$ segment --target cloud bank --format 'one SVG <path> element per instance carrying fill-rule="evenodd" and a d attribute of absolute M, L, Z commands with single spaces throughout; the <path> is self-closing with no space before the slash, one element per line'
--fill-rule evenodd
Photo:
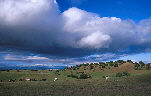
<path fill-rule="evenodd" d="M 12 46 L 17 48 L 26 49 L 38 52 L 62 56 L 75 56 L 73 55 L 79 56 L 88 54 L 92 54 L 94 52 L 103 52 L 101 53 L 110 52 L 116 52 L 127 49 L 129 48 L 138 52 L 143 51 L 150 50 L 151 48 L 151 18 L 140 21 L 137 25 L 133 20 L 122 20 L 116 17 L 102 17 L 97 14 L 85 11 L 74 7 L 67 10 L 62 13 L 59 11 L 59 7 L 56 0 L 1 0 L 0 3 L 0 46 Z"/>

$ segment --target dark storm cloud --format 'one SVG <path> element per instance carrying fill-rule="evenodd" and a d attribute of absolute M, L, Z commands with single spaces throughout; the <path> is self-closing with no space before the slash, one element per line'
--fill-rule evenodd
<path fill-rule="evenodd" d="M 151 19 L 142 20 L 137 24 L 132 20 L 121 20 L 120 18 L 112 17 L 101 17 L 96 14 L 85 11 L 74 7 L 69 9 L 62 13 L 59 11 L 57 2 L 54 0 L 1 0 L 0 3 L 0 46 L 12 46 L 16 48 L 27 49 L 38 52 L 57 55 L 60 56 L 81 56 L 101 52 L 99 53 L 111 52 L 115 52 L 123 50 L 129 48 L 136 48 L 138 52 L 147 50 L 151 49 L 150 42 L 151 44 Z"/>

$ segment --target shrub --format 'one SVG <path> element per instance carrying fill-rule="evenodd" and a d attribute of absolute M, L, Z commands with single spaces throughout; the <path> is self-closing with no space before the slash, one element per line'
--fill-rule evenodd
<path fill-rule="evenodd" d="M 130 60 L 127 60 L 127 62 L 132 63 L 134 63 Z"/>
<path fill-rule="evenodd" d="M 142 67 L 146 66 L 145 65 L 144 62 L 140 61 L 139 63 L 141 66 Z"/>
<path fill-rule="evenodd" d="M 74 67 L 73 70 L 76 70 L 76 67 Z"/>
<path fill-rule="evenodd" d="M 116 63 L 115 62 L 114 67 L 118 67 L 118 64 Z"/>
<path fill-rule="evenodd" d="M 78 80 L 78 76 L 71 74 L 66 76 L 68 77 L 77 78 Z"/>
<path fill-rule="evenodd" d="M 111 61 L 106 63 L 110 64 L 108 65 L 112 67 L 113 65 L 114 67 L 114 63 L 115 62 Z"/>
<path fill-rule="evenodd" d="M 124 71 L 123 74 L 123 76 L 131 76 L 129 75 L 131 74 L 126 71 Z"/>
<path fill-rule="evenodd" d="M 129 75 L 131 74 L 126 71 L 122 72 L 118 72 L 116 75 L 116 77 L 120 77 L 127 76 L 131 76 Z"/>
<path fill-rule="evenodd" d="M 86 74 L 81 74 L 78 79 L 86 79 L 90 78 L 90 76 Z"/>
<path fill-rule="evenodd" d="M 138 70 L 142 70 L 141 67 L 136 67 L 133 69 Z"/>
<path fill-rule="evenodd" d="M 116 61 L 121 64 L 125 63 L 125 61 L 121 60 Z"/>
<path fill-rule="evenodd" d="M 17 72 L 19 72 L 21 71 L 17 69 Z"/>
<path fill-rule="evenodd" d="M 150 63 L 146 64 L 146 69 L 149 70 L 150 70 Z"/>
<path fill-rule="evenodd" d="M 120 72 L 119 71 L 116 75 L 116 77 L 122 77 L 124 75 Z"/>
<path fill-rule="evenodd" d="M 141 70 L 140 65 L 140 63 L 139 65 L 136 61 L 134 64 L 135 64 L 135 70 Z"/>
<path fill-rule="evenodd" d="M 91 77 L 92 76 L 90 76 L 86 74 L 83 73 L 79 76 L 71 74 L 66 76 L 69 77 L 70 77 L 78 79 L 87 79 Z"/>
<path fill-rule="evenodd" d="M 105 68 L 104 64 L 102 67 L 103 68 Z"/>
<path fill-rule="evenodd" d="M 94 63 L 94 65 L 99 65 L 99 63 Z"/>
<path fill-rule="evenodd" d="M 91 63 L 90 65 L 90 69 L 93 69 L 94 67 Z"/>

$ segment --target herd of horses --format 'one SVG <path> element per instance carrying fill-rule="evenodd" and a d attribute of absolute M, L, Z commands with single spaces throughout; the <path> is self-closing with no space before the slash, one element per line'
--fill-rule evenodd
<path fill-rule="evenodd" d="M 48 79 L 44 78 L 40 80 L 38 80 L 34 78 L 35 79 L 28 79 L 22 78 L 18 80 L 21 81 L 48 81 L 46 80 Z M 9 82 L 16 82 L 16 79 L 10 79 Z M 58 79 L 59 78 L 54 78 L 53 82 L 54 81 L 57 81 Z M 2 81 L 1 80 L 1 82 L 2 82 Z"/>
<path fill-rule="evenodd" d="M 40 80 L 34 79 L 28 79 L 22 78 L 18 80 L 21 81 L 46 81 L 48 80 L 44 78 Z M 16 79 L 10 79 L 9 82 L 16 82 Z"/>

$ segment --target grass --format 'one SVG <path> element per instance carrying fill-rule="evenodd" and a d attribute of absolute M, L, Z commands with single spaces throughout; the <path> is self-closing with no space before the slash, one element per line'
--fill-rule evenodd
<path fill-rule="evenodd" d="M 130 72 L 130 76 L 118 77 L 116 77 L 116 73 L 120 70 L 121 72 L 122 68 L 123 67 L 121 67 L 114 69 L 106 69 L 105 71 L 99 70 L 97 67 L 96 70 L 88 70 L 90 69 L 85 70 L 83 70 L 82 66 L 80 69 L 76 70 L 71 70 L 61 71 L 57 72 L 61 75 L 57 75 L 56 71 L 55 70 L 51 71 L 45 70 L 32 71 L 28 70 L 22 70 L 18 73 L 17 70 L 10 70 L 9 72 L 5 71 L 0 71 L 0 80 L 2 80 L 2 82 L 0 82 L 0 96 L 151 96 L 151 70 L 129 70 L 129 67 L 128 70 L 129 74 Z M 66 76 L 72 73 L 73 74 L 78 74 L 79 71 L 84 71 L 92 76 L 92 78 L 84 79 L 79 79 L 68 77 Z M 38 80 L 38 81 L 20 81 L 18 80 L 22 78 L 34 78 Z M 109 80 L 105 80 L 105 78 L 101 78 L 104 76 L 110 76 Z M 8 82 L 9 79 L 16 79 L 16 82 Z M 47 81 L 40 81 L 43 77 L 47 79 Z M 55 82 L 53 81 L 56 76 L 59 80 Z M 125 70 L 127 68 L 124 68 L 124 72 Z"/>

